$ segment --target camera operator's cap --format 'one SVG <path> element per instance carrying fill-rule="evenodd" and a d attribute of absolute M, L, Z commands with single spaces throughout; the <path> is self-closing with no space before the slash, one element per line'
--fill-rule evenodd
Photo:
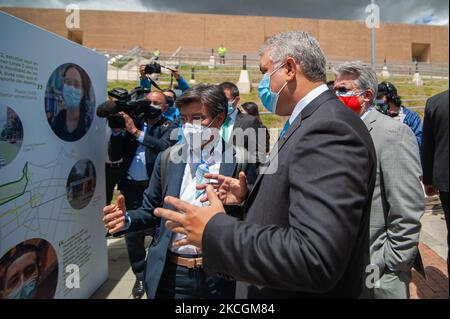
<path fill-rule="evenodd" d="M 378 86 L 378 96 L 387 95 L 392 96 L 390 97 L 397 96 L 397 90 L 395 86 L 392 83 L 383 81 L 385 82 L 381 82 Z"/>

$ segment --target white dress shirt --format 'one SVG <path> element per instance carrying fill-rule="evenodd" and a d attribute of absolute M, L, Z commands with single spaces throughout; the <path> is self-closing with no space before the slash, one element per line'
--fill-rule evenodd
<path fill-rule="evenodd" d="M 289 124 L 292 125 L 296 118 L 308 104 L 316 98 L 321 94 L 329 89 L 327 85 L 326 84 L 322 84 L 316 88 L 311 91 L 298 102 L 293 111 L 289 119 Z"/>
<path fill-rule="evenodd" d="M 196 206 L 204 206 L 205 204 L 200 202 L 200 198 L 195 198 L 196 192 L 196 170 L 198 166 L 198 161 L 188 161 L 185 167 L 183 178 L 180 191 L 180 199 Z M 211 148 L 206 147 L 202 152 L 202 160 L 208 164 L 210 173 L 218 174 L 220 170 L 220 166 L 222 161 L 222 145 L 221 140 L 211 152 Z M 184 245 L 186 246 L 176 247 L 171 246 L 169 249 L 174 253 L 186 255 L 197 255 L 201 254 L 201 250 L 197 247 L 192 245 Z M 181 234 L 172 234 L 172 242 L 185 238 L 185 235 Z"/>

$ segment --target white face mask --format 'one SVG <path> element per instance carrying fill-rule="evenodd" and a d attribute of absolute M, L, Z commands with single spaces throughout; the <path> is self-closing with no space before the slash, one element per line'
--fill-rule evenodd
<path fill-rule="evenodd" d="M 211 136 L 213 136 L 213 132 L 210 126 L 215 122 L 216 118 L 211 121 L 211 123 L 207 126 L 201 125 L 199 120 L 192 123 L 186 123 L 182 125 L 183 134 L 187 143 L 191 149 L 197 149 L 211 140 Z"/>

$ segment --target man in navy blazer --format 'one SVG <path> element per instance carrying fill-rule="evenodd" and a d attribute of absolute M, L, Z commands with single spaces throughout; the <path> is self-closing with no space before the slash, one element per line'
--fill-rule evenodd
<path fill-rule="evenodd" d="M 173 298 L 180 299 L 203 298 L 234 298 L 235 282 L 212 276 L 206 275 L 202 266 L 202 253 L 200 249 L 191 245 L 176 248 L 171 244 L 178 239 L 165 225 L 165 221 L 152 214 L 157 207 L 174 208 L 165 204 L 163 200 L 166 195 L 180 197 L 196 205 L 203 205 L 204 191 L 196 189 L 196 185 L 205 180 L 197 181 L 199 171 L 206 169 L 206 173 L 214 173 L 237 178 L 242 170 L 247 176 L 247 182 L 256 180 L 256 163 L 250 163 L 245 149 L 232 146 L 221 139 L 219 130 L 227 116 L 227 100 L 223 92 L 217 85 L 199 85 L 190 89 L 177 100 L 185 139 L 185 143 L 176 145 L 161 153 L 156 160 L 149 186 L 144 193 L 142 206 L 137 210 L 127 211 L 121 196 L 117 204 L 104 207 L 104 222 L 110 233 L 116 236 L 124 233 L 129 234 L 161 225 L 148 251 L 144 276 L 146 290 L 148 298 Z M 242 219 L 242 207 L 225 207 L 228 214 Z M 200 131 L 200 135 L 199 150 L 195 144 L 195 137 Z M 202 124 L 195 127 L 196 120 Z"/>
<path fill-rule="evenodd" d="M 196 207 L 179 198 L 167 197 L 165 202 L 186 213 L 182 215 L 164 208 L 157 208 L 155 215 L 168 219 L 165 226 L 173 231 L 186 234 L 186 238 L 178 240 L 176 246 L 191 244 L 202 247 L 205 271 L 209 274 L 237 280 L 236 298 L 358 298 L 365 288 L 373 288 L 369 255 L 369 227 L 371 203 L 376 178 L 376 154 L 371 137 L 363 121 L 341 103 L 334 92 L 330 91 L 326 85 L 326 61 L 318 41 L 306 32 L 291 31 L 276 35 L 268 40 L 261 50 L 260 68 L 264 76 L 258 88 L 263 105 L 270 111 L 281 116 L 289 116 L 279 139 L 251 190 L 241 187 L 236 179 L 217 177 L 220 185 L 217 196 L 211 186 L 207 186 L 210 207 Z M 244 220 L 239 220 L 224 213 L 221 200 L 227 203 L 244 203 Z"/>

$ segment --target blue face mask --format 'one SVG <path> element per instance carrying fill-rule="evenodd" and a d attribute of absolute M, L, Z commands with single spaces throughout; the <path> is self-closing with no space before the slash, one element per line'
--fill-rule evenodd
<path fill-rule="evenodd" d="M 7 299 L 33 299 L 36 297 L 37 289 L 37 278 L 34 278 L 22 286 L 11 293 L 7 296 Z"/>
<path fill-rule="evenodd" d="M 76 88 L 69 85 L 64 85 L 63 90 L 63 95 L 64 103 L 68 110 L 74 110 L 80 106 L 81 98 L 81 90 Z"/>
<path fill-rule="evenodd" d="M 173 90 L 175 93 L 176 97 L 178 97 L 182 95 L 183 93 L 183 91 L 179 89 L 175 89 Z"/>
<path fill-rule="evenodd" d="M 259 84 L 258 88 L 259 96 L 263 104 L 267 110 L 275 114 L 276 114 L 277 101 L 282 90 L 284 89 L 288 82 L 285 83 L 280 90 L 276 93 L 271 91 L 270 84 L 270 79 L 273 74 L 284 66 L 284 64 L 269 73 L 265 73 L 262 79 Z"/>

